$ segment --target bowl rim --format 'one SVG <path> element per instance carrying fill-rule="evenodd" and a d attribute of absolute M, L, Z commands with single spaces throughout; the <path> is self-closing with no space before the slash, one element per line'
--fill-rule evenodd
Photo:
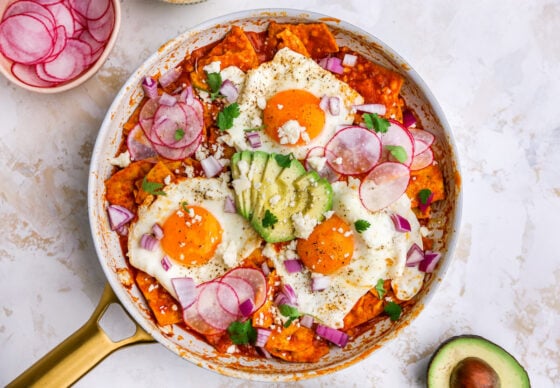
<path fill-rule="evenodd" d="M 181 356 L 169 343 L 167 337 L 151 326 L 138 307 L 130 302 L 130 296 L 115 276 L 113 269 L 108 264 L 99 238 L 95 233 L 98 226 L 95 205 L 98 200 L 94 189 L 99 174 L 97 170 L 103 157 L 103 143 L 109 135 L 110 125 L 114 111 L 119 105 L 130 89 L 137 87 L 139 81 L 149 67 L 154 65 L 168 53 L 173 52 L 181 41 L 189 35 L 201 32 L 216 26 L 256 17 L 282 17 L 305 18 L 311 21 L 326 21 L 333 22 L 342 29 L 366 37 L 370 43 L 380 45 L 384 51 L 397 62 L 406 66 L 404 71 L 418 87 L 433 110 L 442 128 L 452 155 L 453 170 L 460 176 L 460 169 L 457 150 L 451 129 L 439 104 L 428 87 L 415 70 L 398 54 L 394 50 L 371 33 L 350 23 L 328 15 L 312 11 L 289 8 L 258 8 L 234 12 L 212 18 L 187 29 L 162 45 L 143 62 L 129 77 L 115 97 L 102 123 L 92 154 L 88 184 L 88 209 L 90 226 L 97 255 L 103 270 L 116 295 L 132 317 L 137 322 L 161 344 L 174 353 Z M 385 345 L 397 336 L 401 330 L 410 324 L 407 319 L 382 338 L 373 346 L 356 356 L 325 366 L 318 370 L 302 372 L 288 372 L 284 375 L 248 372 L 234 367 L 223 368 L 212 365 L 211 359 L 196 362 L 184 356 L 181 357 L 194 364 L 226 376 L 259 381 L 293 381 L 317 377 L 344 369 L 368 357 L 378 348 Z M 438 266 L 437 277 L 420 301 L 414 307 L 414 311 L 421 312 L 434 295 L 452 260 L 459 232 L 462 204 L 462 191 L 460 182 L 455 184 L 455 203 L 450 235 L 446 240 L 445 260 Z"/>
<path fill-rule="evenodd" d="M 114 6 L 115 18 L 113 29 L 109 38 L 101 55 L 96 61 L 88 70 L 78 77 L 69 82 L 52 87 L 40 87 L 29 85 L 21 81 L 12 74 L 11 70 L 0 64 L 0 73 L 14 84 L 26 90 L 44 94 L 51 94 L 63 92 L 79 86 L 91 78 L 103 65 L 106 61 L 116 42 L 120 28 L 121 22 L 121 16 L 122 12 L 120 2 L 119 0 L 111 0 Z M 0 14 L 0 18 L 1 18 L 5 9 L 3 7 Z M 7 60 L 4 56 L 0 53 L 0 57 Z M 6 7 L 10 4 L 6 3 Z"/>

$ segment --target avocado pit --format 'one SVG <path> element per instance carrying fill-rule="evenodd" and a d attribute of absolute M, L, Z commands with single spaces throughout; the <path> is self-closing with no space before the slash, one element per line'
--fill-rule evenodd
<path fill-rule="evenodd" d="M 459 362 L 453 369 L 450 378 L 450 388 L 500 388 L 501 386 L 499 377 L 494 369 L 485 361 L 477 357 L 467 357 Z"/>

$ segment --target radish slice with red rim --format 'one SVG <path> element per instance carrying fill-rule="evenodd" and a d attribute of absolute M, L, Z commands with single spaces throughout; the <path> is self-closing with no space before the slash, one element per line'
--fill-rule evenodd
<path fill-rule="evenodd" d="M 202 318 L 197 309 L 197 300 L 191 306 L 183 310 L 183 319 L 186 324 L 191 328 L 200 334 L 209 335 L 217 334 L 223 332 L 223 330 L 218 329 L 210 325 Z"/>
<path fill-rule="evenodd" d="M 46 24 L 38 18 L 29 14 L 19 14 L 4 19 L 0 25 L 0 51 L 9 59 L 24 64 L 34 64 L 39 62 L 44 58 L 48 56 L 52 51 L 54 43 L 53 30 L 48 28 Z"/>
<path fill-rule="evenodd" d="M 52 12 L 46 7 L 33 1 L 24 0 L 20 0 L 13 3 L 6 9 L 3 15 L 3 19 L 16 15 L 27 15 L 35 17 L 39 19 L 46 24 L 46 25 L 51 31 L 55 29 L 56 23 L 55 18 Z"/>
<path fill-rule="evenodd" d="M 191 144 L 183 148 L 173 148 L 158 144 L 152 143 L 153 148 L 155 149 L 158 154 L 164 158 L 172 160 L 181 160 L 192 155 L 198 148 L 201 142 L 202 138 L 202 134 L 200 134 L 198 138 L 194 140 Z"/>
<path fill-rule="evenodd" d="M 106 13 L 101 17 L 97 19 L 88 19 L 87 26 L 93 38 L 101 42 L 106 42 L 109 38 L 113 29 L 114 25 L 115 17 L 113 5 L 109 1 L 109 7 Z M 97 3 L 97 1 L 93 1 L 89 4 Z"/>
<path fill-rule="evenodd" d="M 233 288 L 237 296 L 239 301 L 242 302 L 249 299 L 254 300 L 255 293 L 251 284 L 244 279 L 232 276 L 223 276 L 219 281 L 223 282 Z M 240 311 L 238 306 L 230 310 L 225 307 L 226 305 L 224 302 L 223 307 L 226 308 L 232 314 L 239 315 Z M 217 296 L 221 302 L 222 295 Z"/>
<path fill-rule="evenodd" d="M 413 161 L 414 149 L 414 140 L 409 131 L 398 122 L 393 120 L 389 120 L 390 125 L 385 133 L 380 133 L 378 134 L 381 140 L 383 148 L 382 155 L 383 153 L 383 160 L 388 160 L 390 153 L 386 146 L 399 146 L 403 148 L 406 154 L 406 160 L 402 163 L 409 167 Z"/>
<path fill-rule="evenodd" d="M 373 132 L 365 128 L 358 126 L 350 126 L 338 131 L 329 141 L 326 146 L 326 156 L 329 166 L 338 173 L 349 175 L 353 175 L 365 173 L 369 171 L 378 163 L 381 153 L 381 142 L 378 136 Z"/>
<path fill-rule="evenodd" d="M 244 280 L 251 285 L 254 293 L 253 303 L 254 301 L 255 311 L 262 306 L 266 299 L 267 293 L 267 287 L 266 278 L 261 270 L 253 268 L 238 267 L 230 271 L 224 275 L 224 278 L 232 277 L 237 278 Z"/>
<path fill-rule="evenodd" d="M 433 163 L 434 159 L 434 157 L 433 152 L 431 148 L 427 148 L 426 150 L 419 154 L 415 156 L 414 157 L 413 162 L 410 167 L 411 170 L 416 171 L 424 168 L 427 167 Z"/>
<path fill-rule="evenodd" d="M 318 146 L 310 149 L 307 154 L 305 160 L 305 167 L 307 171 L 313 170 L 317 172 L 321 177 L 326 179 L 331 183 L 339 180 L 341 175 L 335 171 L 330 167 L 326 161 L 325 154 L 327 152 L 324 147 Z M 317 158 L 318 164 L 313 161 Z M 325 158 L 322 164 L 323 160 L 318 158 Z"/>
<path fill-rule="evenodd" d="M 219 330 L 226 330 L 229 324 L 237 319 L 237 315 L 227 312 L 239 306 L 239 300 L 234 290 L 227 284 L 217 281 L 213 281 L 203 284 L 200 290 L 196 305 L 198 313 L 205 322 L 211 326 Z M 227 309 L 223 307 L 221 303 L 228 303 Z"/>
<path fill-rule="evenodd" d="M 129 133 L 127 137 L 127 147 L 130 154 L 131 160 L 135 161 L 142 160 L 158 156 L 149 140 L 145 135 L 140 125 L 138 123 Z"/>
<path fill-rule="evenodd" d="M 435 140 L 435 136 L 430 132 L 425 130 L 410 128 L 409 131 L 413 137 L 415 144 L 415 155 L 416 155 L 422 152 L 433 144 Z M 416 145 L 419 142 L 423 142 L 419 144 L 417 148 Z M 424 147 L 425 144 L 425 149 Z"/>
<path fill-rule="evenodd" d="M 69 8 L 68 8 L 63 2 L 51 4 L 45 7 L 52 13 L 55 25 L 64 27 L 66 31 L 68 37 L 72 37 L 75 31 L 75 27 L 74 18 Z"/>
<path fill-rule="evenodd" d="M 60 81 L 53 82 L 44 80 L 44 79 L 38 77 L 35 65 L 25 65 L 20 63 L 14 62 L 12 65 L 11 70 L 12 74 L 18 79 L 24 83 L 31 86 L 40 87 L 49 87 L 56 86 Z"/>
<path fill-rule="evenodd" d="M 160 105 L 154 116 L 154 122 L 152 130 L 161 141 L 163 145 L 173 148 L 182 148 L 187 146 L 193 142 L 201 133 L 203 128 L 202 118 L 198 116 L 196 111 L 192 107 L 180 102 L 172 106 L 164 105 Z"/>
<path fill-rule="evenodd" d="M 383 209 L 397 200 L 404 194 L 410 180 L 410 169 L 401 163 L 393 162 L 383 162 L 378 165 L 365 177 L 360 186 L 359 190 L 360 198 L 364 207 L 373 212 Z"/>

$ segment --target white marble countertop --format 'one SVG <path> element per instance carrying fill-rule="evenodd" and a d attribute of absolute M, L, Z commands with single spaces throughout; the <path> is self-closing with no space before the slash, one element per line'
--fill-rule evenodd
<path fill-rule="evenodd" d="M 331 375 L 290 385 L 295 386 L 359 386 L 400 387 L 423 386 L 428 359 L 437 345 L 450 336 L 466 333 L 482 335 L 506 348 L 526 367 L 534 387 L 551 387 L 560 383 L 560 254 L 557 246 L 560 209 L 560 2 L 556 0 L 526 0 L 462 1 L 432 0 L 397 2 L 386 0 L 275 0 L 212 0 L 189 7 L 146 0 L 124 0 L 121 32 L 110 58 L 94 77 L 77 89 L 57 95 L 41 95 L 28 92 L 0 78 L 0 291 L 0 385 L 5 385 L 82 325 L 92 313 L 106 281 L 95 254 L 88 224 L 86 193 L 90 157 L 99 126 L 113 98 L 130 73 L 164 42 L 205 19 L 239 10 L 266 7 L 288 7 L 316 11 L 341 18 L 376 35 L 404 57 L 425 80 L 441 104 L 455 135 L 461 159 L 464 196 L 463 217 L 458 245 L 453 262 L 434 298 L 421 314 L 402 334 L 363 362 Z M 223 377 L 188 363 L 158 344 L 132 346 L 112 354 L 75 385 L 81 387 L 114 386 L 152 387 L 197 386 L 247 387 L 266 385 Z"/>

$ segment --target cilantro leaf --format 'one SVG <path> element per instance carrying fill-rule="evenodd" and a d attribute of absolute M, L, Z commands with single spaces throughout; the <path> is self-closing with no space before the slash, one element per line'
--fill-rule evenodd
<path fill-rule="evenodd" d="M 382 278 L 378 279 L 376 286 L 375 287 L 375 288 L 377 292 L 378 296 L 379 299 L 383 299 L 386 293 L 386 291 L 384 287 L 384 281 Z"/>
<path fill-rule="evenodd" d="M 276 162 L 277 162 L 280 167 L 286 168 L 290 167 L 291 162 L 293 159 L 293 154 L 286 155 L 280 154 L 276 154 L 275 157 Z"/>
<path fill-rule="evenodd" d="M 220 94 L 220 89 L 222 85 L 222 78 L 220 72 L 215 72 L 217 73 L 207 73 L 207 79 L 208 87 L 209 85 L 211 91 L 210 95 L 212 100 L 216 99 Z"/>
<path fill-rule="evenodd" d="M 388 302 L 385 306 L 384 308 L 384 312 L 388 314 L 391 320 L 391 321 L 395 321 L 399 319 L 402 312 L 402 310 L 401 306 L 394 302 Z"/>
<path fill-rule="evenodd" d="M 245 322 L 235 321 L 228 326 L 227 331 L 233 343 L 239 345 L 243 344 L 254 343 L 257 337 L 257 333 L 255 329 L 251 326 L 251 320 L 246 320 Z"/>
<path fill-rule="evenodd" d="M 371 225 L 368 221 L 362 219 L 358 219 L 354 224 L 355 228 L 358 233 L 361 233 L 368 229 Z"/>
<path fill-rule="evenodd" d="M 143 190 L 149 194 L 154 195 L 164 195 L 162 196 L 168 195 L 161 189 L 163 188 L 163 184 L 162 183 L 149 181 L 147 180 L 146 175 L 143 180 L 141 185 L 142 189 Z"/>
<path fill-rule="evenodd" d="M 405 150 L 402 146 L 386 145 L 386 148 L 390 153 L 398 162 L 403 163 L 407 160 L 408 156 Z"/>
<path fill-rule="evenodd" d="M 188 203 L 186 201 L 182 201 L 181 204 L 181 208 L 184 210 L 182 211 L 188 212 Z"/>
<path fill-rule="evenodd" d="M 239 105 L 237 103 L 233 103 L 223 108 L 223 110 L 218 113 L 217 122 L 218 127 L 222 131 L 229 129 L 233 126 L 233 120 L 240 115 Z"/>
<path fill-rule="evenodd" d="M 418 198 L 421 204 L 426 205 L 428 204 L 429 199 L 432 194 L 431 190 L 430 190 L 426 188 L 421 190 L 418 193 Z"/>
<path fill-rule="evenodd" d="M 389 121 L 379 116 L 375 113 L 372 114 L 368 113 L 363 115 L 363 119 L 365 124 L 368 129 L 374 129 L 375 132 L 386 133 L 390 124 Z"/>
<path fill-rule="evenodd" d="M 278 219 L 270 210 L 266 209 L 265 214 L 262 220 L 262 226 L 267 228 L 269 227 L 273 227 L 275 223 L 279 220 Z"/>
<path fill-rule="evenodd" d="M 301 314 L 297 309 L 297 308 L 287 304 L 283 304 L 279 306 L 278 306 L 280 313 L 284 316 L 290 318 L 285 322 L 284 327 L 289 327 L 290 325 L 293 321 L 301 316 Z"/>
<path fill-rule="evenodd" d="M 175 131 L 174 135 L 174 139 L 177 141 L 181 140 L 184 136 L 185 135 L 185 131 L 181 128 L 179 128 Z"/>

